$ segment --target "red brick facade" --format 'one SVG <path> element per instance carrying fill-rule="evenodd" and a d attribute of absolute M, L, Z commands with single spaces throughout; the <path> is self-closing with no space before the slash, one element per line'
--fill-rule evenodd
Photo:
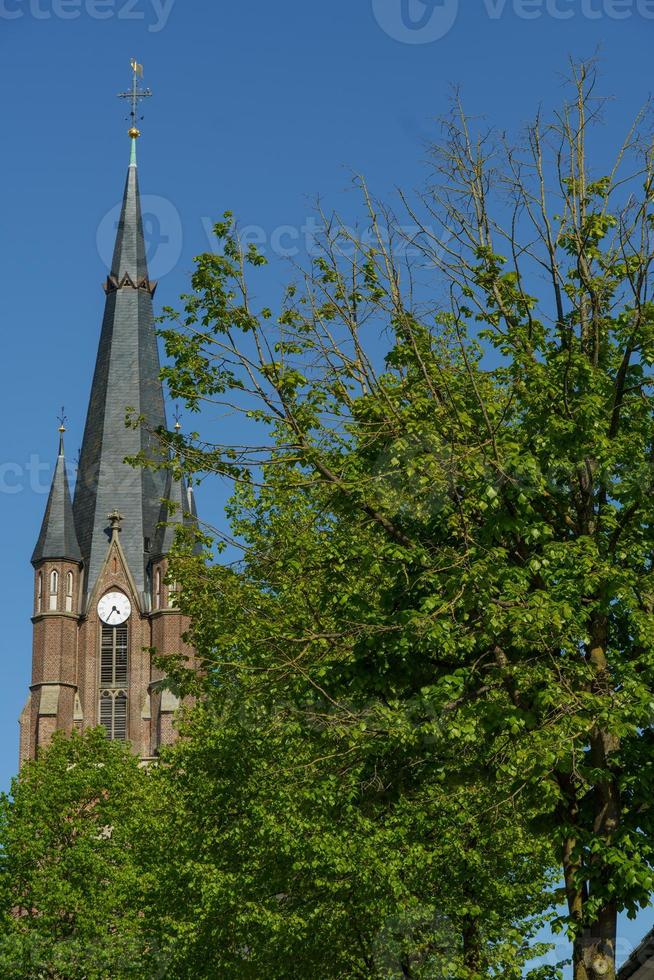
<path fill-rule="evenodd" d="M 33 665 L 30 695 L 20 718 L 20 761 L 35 757 L 40 747 L 47 745 L 56 729 L 70 733 L 75 728 L 81 731 L 100 724 L 100 645 L 102 626 L 97 609 L 98 601 L 108 592 L 118 591 L 128 596 L 132 609 L 128 622 L 127 737 L 135 753 L 145 761 L 156 757 L 159 747 L 175 740 L 174 715 L 179 703 L 172 693 L 158 689 L 164 674 L 152 664 L 153 654 L 182 654 L 192 660 L 193 652 L 181 639 L 189 623 L 174 607 L 175 594 L 166 583 L 167 561 L 165 557 L 153 564 L 151 577 L 153 594 L 147 597 L 147 609 L 130 575 L 119 540 L 115 538 L 108 546 L 106 561 L 85 609 L 80 608 L 82 600 L 82 567 L 70 561 L 45 561 L 36 567 L 34 596 Z"/>

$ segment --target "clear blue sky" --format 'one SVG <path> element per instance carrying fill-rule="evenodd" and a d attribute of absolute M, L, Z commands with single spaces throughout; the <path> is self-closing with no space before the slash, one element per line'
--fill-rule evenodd
<path fill-rule="evenodd" d="M 285 259 L 274 253 L 294 248 L 296 231 L 306 225 L 316 193 L 347 216 L 355 210 L 351 171 L 365 173 L 375 193 L 390 196 L 396 186 L 417 187 L 424 178 L 424 141 L 436 132 L 432 120 L 446 110 L 450 83 L 461 83 L 469 111 L 516 130 L 540 105 L 558 99 L 568 57 L 601 56 L 602 89 L 615 99 L 606 110 L 606 144 L 622 136 L 625 121 L 649 95 L 651 54 L 654 38 L 654 0 L 367 0 L 240 0 L 0 0 L 0 64 L 4 141 L 0 203 L 3 225 L 1 276 L 2 357 L 0 470 L 1 590 L 4 624 L 0 668 L 0 787 L 6 787 L 17 766 L 17 718 L 25 700 L 30 672 L 32 570 L 29 561 L 45 505 L 44 493 L 56 446 L 56 413 L 63 402 L 69 419 L 68 454 L 74 459 L 81 437 L 103 305 L 102 282 L 113 230 L 111 210 L 120 198 L 129 152 L 124 112 L 115 94 L 129 85 L 129 59 L 134 55 L 145 64 L 145 80 L 154 90 L 139 148 L 141 188 L 155 237 L 153 277 L 161 277 L 158 303 L 173 303 L 185 287 L 194 255 L 208 247 L 206 227 L 227 208 L 263 231 L 272 264 L 262 287 L 271 293 L 291 274 Z M 205 485 L 200 498 L 203 515 L 220 524 L 226 487 Z M 230 418 L 205 418 L 208 428 L 230 427 Z M 648 912 L 627 934 L 633 938 L 649 924 Z"/>

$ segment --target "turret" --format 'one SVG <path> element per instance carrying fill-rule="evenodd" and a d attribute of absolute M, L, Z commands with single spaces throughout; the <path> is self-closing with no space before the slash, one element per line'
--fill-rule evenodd
<path fill-rule="evenodd" d="M 40 533 L 32 558 L 34 568 L 33 663 L 31 693 L 21 719 L 21 756 L 34 755 L 37 747 L 48 744 L 55 730 L 60 729 L 70 732 L 76 722 L 81 722 L 81 710 L 77 686 L 77 640 L 82 564 L 82 555 L 76 535 L 64 451 L 64 425 L 60 429 L 59 450 L 53 479 Z"/>

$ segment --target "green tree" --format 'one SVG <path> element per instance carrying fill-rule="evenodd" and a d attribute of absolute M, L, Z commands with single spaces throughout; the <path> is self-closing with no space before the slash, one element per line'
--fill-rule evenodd
<path fill-rule="evenodd" d="M 60 980 L 106 980 L 110 978 L 151 978 L 162 974 L 156 950 L 144 938 L 145 883 L 138 857 L 139 844 L 143 839 L 148 809 L 148 779 L 126 747 L 107 741 L 103 728 L 81 736 L 75 733 L 70 739 L 56 733 L 51 746 L 35 761 L 27 763 L 13 783 L 11 794 L 3 797 L 0 806 L 0 973 L 8 980 L 46 978 Z"/>
<path fill-rule="evenodd" d="M 401 798 L 407 772 L 420 788 L 431 786 L 439 768 L 448 783 L 474 786 L 485 773 L 491 792 L 506 793 L 556 851 L 565 882 L 567 913 L 561 920 L 573 939 L 575 980 L 614 976 L 617 913 L 647 904 L 652 887 L 652 720 L 654 673 L 652 508 L 654 315 L 651 286 L 654 161 L 648 130 L 639 116 L 610 165 L 593 166 L 589 142 L 600 113 L 592 67 L 574 67 L 572 99 L 547 122 L 538 117 L 513 148 L 493 132 L 479 132 L 457 105 L 433 154 L 433 176 L 421 201 L 403 203 L 416 227 L 409 262 L 397 257 L 403 226 L 363 189 L 374 242 L 358 240 L 335 216 L 326 216 L 320 254 L 286 295 L 279 314 L 253 307 L 248 279 L 264 259 L 252 248 L 242 251 L 231 215 L 216 227 L 224 251 L 199 257 L 185 311 L 165 331 L 170 391 L 194 410 L 207 402 L 242 410 L 259 430 L 248 448 L 170 437 L 182 467 L 229 476 L 262 506 L 235 523 L 260 570 L 268 560 L 271 575 L 256 582 L 250 614 L 263 624 L 251 647 L 223 641 L 192 598 L 198 646 L 219 674 L 258 675 L 280 692 L 302 678 L 330 704 L 329 724 L 404 736 L 411 761 L 394 768 L 389 785 Z M 267 534 L 281 509 L 274 495 L 303 494 L 321 510 L 309 518 L 313 530 L 325 529 L 324 552 L 303 553 L 301 528 L 287 527 L 279 558 L 292 573 L 304 623 L 285 632 L 285 610 L 275 609 L 279 534 Z M 349 540 L 333 549 L 330 525 L 341 525 Z M 320 560 L 319 597 L 311 594 L 315 560 Z"/>
<path fill-rule="evenodd" d="M 523 922 L 523 909 L 538 909 L 544 891 L 534 861 L 540 855 L 525 841 L 521 858 L 519 821 L 495 817 L 489 794 L 480 789 L 472 801 L 468 789 L 446 792 L 438 784 L 406 790 L 401 796 L 370 784 L 370 748 L 357 760 L 357 743 L 318 724 L 309 732 L 290 706 L 265 706 L 244 689 L 233 700 L 222 691 L 220 716 L 203 707 L 184 728 L 184 739 L 169 755 L 154 778 L 162 782 L 161 796 L 176 801 L 152 847 L 154 928 L 172 978 L 281 978 L 466 978 L 492 976 L 521 980 L 525 962 L 540 949 L 529 944 L 538 922 Z M 400 746 L 385 740 L 388 756 L 399 756 Z M 554 971 L 539 970 L 532 977 L 554 977 Z M 377 750 L 378 780 L 385 761 Z"/>

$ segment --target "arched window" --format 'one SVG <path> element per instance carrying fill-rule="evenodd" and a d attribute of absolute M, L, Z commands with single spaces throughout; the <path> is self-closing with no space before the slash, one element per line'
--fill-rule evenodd
<path fill-rule="evenodd" d="M 128 629 L 127 624 L 115 627 L 104 625 L 102 629 L 100 667 L 100 724 L 106 728 L 108 738 L 112 740 L 125 740 L 127 736 L 127 709 L 128 701 L 126 688 L 128 681 Z"/>
<path fill-rule="evenodd" d="M 66 596 L 65 605 L 66 611 L 71 612 L 73 609 L 74 583 L 74 576 L 72 571 L 68 571 L 66 578 Z"/>
<path fill-rule="evenodd" d="M 41 572 L 39 572 L 37 578 L 37 600 L 36 604 L 37 612 L 38 613 L 42 612 L 43 594 L 43 576 Z"/>
<path fill-rule="evenodd" d="M 104 726 L 109 740 L 125 740 L 127 736 L 127 693 L 123 690 L 117 691 L 102 691 L 100 699 L 100 724 Z"/>
<path fill-rule="evenodd" d="M 157 568 L 155 576 L 155 584 L 154 605 L 155 609 L 161 608 L 161 570 Z"/>
<path fill-rule="evenodd" d="M 59 584 L 59 575 L 57 571 L 53 570 L 50 575 L 50 585 L 49 610 L 57 610 L 57 603 Z"/>

